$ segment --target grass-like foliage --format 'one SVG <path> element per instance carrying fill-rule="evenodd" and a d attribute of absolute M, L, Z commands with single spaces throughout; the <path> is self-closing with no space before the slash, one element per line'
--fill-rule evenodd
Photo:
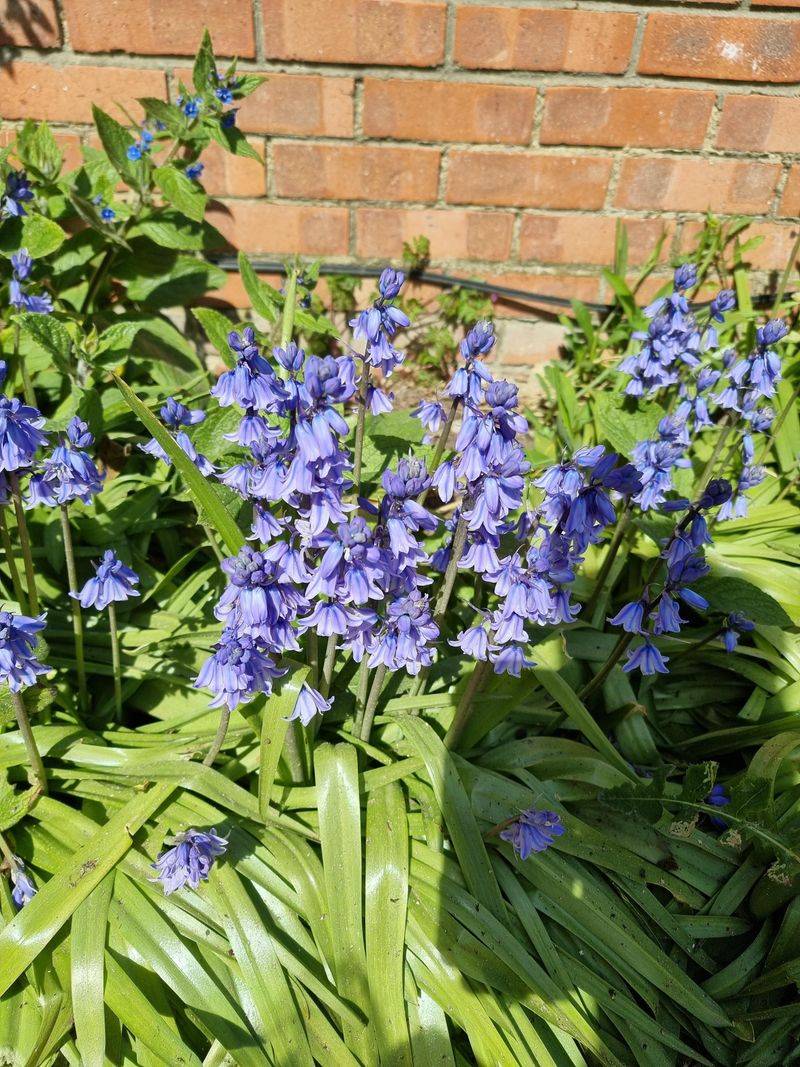
<path fill-rule="evenodd" d="M 0 1062 L 21 1065 L 547 1065 L 784 1064 L 796 1058 L 800 858 L 800 583 L 798 579 L 798 336 L 787 273 L 769 316 L 751 308 L 744 248 L 734 233 L 734 287 L 705 295 L 709 263 L 687 261 L 646 309 L 617 277 L 620 313 L 601 325 L 576 308 L 571 369 L 547 371 L 548 402 L 528 413 L 493 364 L 494 329 L 462 307 L 445 325 L 465 328 L 444 362 L 446 385 L 410 411 L 391 402 L 407 319 L 403 273 L 389 269 L 345 330 L 312 293 L 316 268 L 290 263 L 280 292 L 239 263 L 254 315 L 237 325 L 207 306 L 193 312 L 208 341 L 196 347 L 167 314 L 221 283 L 200 253 L 216 241 L 205 219 L 200 153 L 212 138 L 234 153 L 249 150 L 235 127 L 235 103 L 257 80 L 218 71 L 207 37 L 179 102 L 142 101 L 146 118 L 135 130 L 97 109 L 100 143 L 67 175 L 48 127 L 28 124 L 1 157 L 0 296 L 5 385 L 0 410 Z M 421 382 L 431 383 L 438 360 L 428 351 Z M 212 374 L 209 344 L 227 368 Z"/>

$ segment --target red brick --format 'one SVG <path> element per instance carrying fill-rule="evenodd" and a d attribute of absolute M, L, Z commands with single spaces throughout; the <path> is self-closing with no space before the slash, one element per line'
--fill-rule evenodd
<path fill-rule="evenodd" d="M 457 63 L 467 68 L 608 73 L 622 73 L 627 69 L 637 20 L 635 13 L 475 5 L 457 7 L 455 59 Z"/>
<path fill-rule="evenodd" d="M 417 235 L 423 234 L 430 239 L 432 260 L 466 259 L 500 261 L 509 258 L 514 220 L 509 213 L 452 209 L 405 209 L 363 208 L 356 211 L 357 255 L 372 258 L 398 257 L 404 241 L 410 241 Z"/>
<path fill-rule="evenodd" d="M 216 0 L 192 0 L 191 7 L 159 0 L 61 0 L 72 49 L 82 52 L 131 52 L 141 54 L 178 54 L 193 55 L 198 47 L 202 26 L 210 30 L 216 55 L 251 57 L 255 54 L 254 28 L 250 0 L 225 0 L 224 5 Z"/>
<path fill-rule="evenodd" d="M 800 164 L 794 164 L 791 169 L 789 175 L 782 197 L 779 211 L 782 216 L 787 217 L 795 217 L 800 216 Z"/>
<path fill-rule="evenodd" d="M 798 234 L 798 224 L 757 223 L 751 225 L 745 232 L 744 239 L 760 236 L 764 238 L 762 242 L 757 248 L 750 249 L 745 253 L 744 260 L 757 270 L 782 271 L 792 253 L 794 244 Z M 792 280 L 793 285 L 797 285 L 796 275 Z M 794 266 L 797 267 L 797 259 Z"/>
<path fill-rule="evenodd" d="M 444 0 L 336 0 L 335 5 L 329 0 L 263 0 L 263 15 L 265 50 L 268 58 L 316 62 L 430 67 L 439 64 L 444 56 L 445 21 L 446 13 Z"/>
<path fill-rule="evenodd" d="M 87 66 L 72 66 L 62 69 L 42 64 L 19 60 L 0 67 L 0 118 L 19 119 L 31 116 L 52 121 L 91 122 L 91 104 L 96 101 L 112 112 L 117 103 L 133 109 L 135 98 L 142 96 L 165 97 L 165 75 L 161 71 L 127 68 Z"/>
<path fill-rule="evenodd" d="M 234 156 L 213 141 L 203 152 L 202 159 L 204 170 L 200 180 L 207 193 L 212 196 L 252 197 L 266 194 L 266 175 L 263 157 L 263 147 L 260 143 L 251 141 L 251 145 L 262 157 L 260 162 L 243 156 Z"/>
<path fill-rule="evenodd" d="M 619 220 L 613 217 L 594 215 L 527 215 L 523 217 L 520 238 L 520 260 L 559 264 L 582 264 L 603 266 L 613 264 L 617 221 L 621 222 L 627 230 L 629 246 L 629 261 L 634 264 L 644 262 L 654 250 L 662 233 L 674 233 L 674 225 L 657 219 L 624 218 Z"/>
<path fill-rule="evenodd" d="M 726 97 L 716 143 L 719 148 L 741 151 L 796 153 L 800 145 L 800 100 L 796 97 L 784 97 L 761 95 L 731 95 Z"/>
<path fill-rule="evenodd" d="M 761 213 L 769 210 L 780 171 L 780 165 L 743 160 L 666 157 L 650 156 L 624 159 L 619 181 L 616 203 L 623 208 L 683 211 L 712 211 L 726 213 Z"/>
<path fill-rule="evenodd" d="M 72 133 L 52 130 L 55 140 L 63 155 L 62 173 L 66 173 L 80 166 L 83 162 L 80 136 L 76 133 Z M 6 147 L 13 142 L 19 130 L 12 128 L 0 129 L 0 147 Z"/>
<path fill-rule="evenodd" d="M 562 209 L 597 209 L 602 207 L 611 168 L 611 158 L 596 156 L 573 156 L 481 151 L 453 151 L 449 157 L 447 199 L 449 203 L 540 207 Z"/>
<path fill-rule="evenodd" d="M 564 86 L 551 88 L 546 92 L 544 117 L 540 134 L 540 144 L 697 148 L 702 146 L 715 98 L 715 93 L 689 90 L 636 87 L 606 88 Z"/>
<path fill-rule="evenodd" d="M 486 143 L 529 144 L 531 136 L 536 96 L 535 88 L 468 83 L 398 79 L 382 80 L 366 78 L 364 91 L 363 128 L 367 136 L 426 141 L 460 141 Z"/>
<path fill-rule="evenodd" d="M 234 248 L 250 252 L 269 254 L 299 254 L 337 256 L 346 254 L 348 246 L 348 212 L 346 208 L 269 203 L 265 200 L 251 200 L 216 201 L 210 206 L 209 221 L 219 229 Z"/>
<path fill-rule="evenodd" d="M 331 145 L 281 141 L 273 146 L 273 156 L 276 194 L 280 196 L 295 198 L 358 200 L 431 201 L 437 196 L 440 155 L 437 149 L 361 144 Z"/>
<path fill-rule="evenodd" d="M 536 273 L 509 272 L 490 276 L 484 279 L 490 283 L 522 290 L 526 292 L 582 300 L 595 301 L 599 299 L 600 291 L 600 279 L 596 271 L 590 275 L 566 273 Z M 501 296 L 495 308 L 496 314 L 505 317 L 531 317 L 531 311 L 518 304 L 512 303 L 504 304 Z M 537 305 L 533 304 L 553 313 L 553 306 L 544 304 Z"/>
<path fill-rule="evenodd" d="M 354 79 L 348 76 L 334 77 L 305 74 L 287 74 L 271 72 L 263 72 L 267 79 L 254 93 L 241 102 L 236 124 L 245 132 L 279 135 L 351 137 L 354 131 L 353 114 Z M 174 76 L 188 85 L 191 81 L 191 68 L 175 69 Z"/>
<path fill-rule="evenodd" d="M 42 49 L 58 47 L 61 41 L 61 37 L 54 0 L 35 0 L 31 3 L 20 3 L 20 0 L 0 0 L 0 45 L 24 46 Z"/>
<path fill-rule="evenodd" d="M 751 0 L 751 7 L 794 8 L 800 8 L 800 0 Z"/>
<path fill-rule="evenodd" d="M 800 20 L 754 18 L 717 15 L 684 14 L 665 12 L 654 12 L 649 15 L 638 69 L 640 73 L 753 82 L 800 82 Z"/>

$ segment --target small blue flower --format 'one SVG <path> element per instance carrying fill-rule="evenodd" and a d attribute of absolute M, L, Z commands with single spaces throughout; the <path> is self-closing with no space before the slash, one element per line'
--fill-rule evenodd
<path fill-rule="evenodd" d="M 191 119 L 196 118 L 199 114 L 203 104 L 202 97 L 196 96 L 188 99 L 183 102 L 182 109 L 186 117 Z"/>
<path fill-rule="evenodd" d="M 628 672 L 639 669 L 643 675 L 652 675 L 656 673 L 668 673 L 667 665 L 668 657 L 663 656 L 647 637 L 644 642 L 635 649 L 629 650 L 627 654 L 628 658 L 626 663 L 623 667 L 623 671 Z"/>
<path fill-rule="evenodd" d="M 227 627 L 211 655 L 204 663 L 195 682 L 196 687 L 210 689 L 214 697 L 210 704 L 211 707 L 227 706 L 231 710 L 260 693 L 271 694 L 273 680 L 286 672 L 275 667 L 274 661 L 267 655 L 252 636 Z"/>
<path fill-rule="evenodd" d="M 502 839 L 512 844 L 513 849 L 524 862 L 530 854 L 544 851 L 553 844 L 554 838 L 563 835 L 565 831 L 558 814 L 552 811 L 530 808 L 523 812 L 499 834 Z"/>
<path fill-rule="evenodd" d="M 197 180 L 202 176 L 204 169 L 204 164 L 201 162 L 196 162 L 186 167 L 185 172 L 186 176 L 193 180 Z"/>
<path fill-rule="evenodd" d="M 126 153 L 127 159 L 134 162 L 141 160 L 143 155 L 143 147 L 141 143 L 137 142 L 128 146 Z"/>
<path fill-rule="evenodd" d="M 106 206 L 101 209 L 100 215 L 102 220 L 106 222 L 110 222 L 114 220 L 116 216 L 116 212 L 111 208 Z"/>
<path fill-rule="evenodd" d="M 228 840 L 219 836 L 213 830 L 206 832 L 190 829 L 175 836 L 173 846 L 160 854 L 153 866 L 158 873 L 154 881 L 161 881 L 166 896 L 188 885 L 196 891 L 201 881 L 207 880 L 215 859 L 224 855 L 228 847 Z"/>
<path fill-rule="evenodd" d="M 47 443 L 48 437 L 41 429 L 45 421 L 38 409 L 24 404 L 17 398 L 0 397 L 0 472 L 17 472 L 30 467 L 37 451 L 41 446 Z"/>
<path fill-rule="evenodd" d="M 37 889 L 30 876 L 26 873 L 25 864 L 18 856 L 14 856 L 10 869 L 10 873 L 13 887 L 12 892 L 12 898 L 17 907 L 21 909 L 35 896 Z"/>
<path fill-rule="evenodd" d="M 286 721 L 300 720 L 303 726 L 308 726 L 314 717 L 325 713 L 332 705 L 332 701 L 326 699 L 315 689 L 305 683 L 303 683 L 292 713 Z"/>
<path fill-rule="evenodd" d="M 98 610 L 104 610 L 111 602 L 122 602 L 139 594 L 135 587 L 140 580 L 134 571 L 121 562 L 114 551 L 109 549 L 104 554 L 100 562 L 96 565 L 96 574 L 87 581 L 79 593 L 70 591 L 70 595 L 77 599 L 84 608 L 94 607 Z"/>
<path fill-rule="evenodd" d="M 739 612 L 733 612 L 727 616 L 721 633 L 721 637 L 727 652 L 732 653 L 737 646 L 739 638 L 742 633 L 754 631 L 755 623 Z"/>
<path fill-rule="evenodd" d="M 643 633 L 643 619 L 646 606 L 644 602 L 640 600 L 626 604 L 614 617 L 608 619 L 610 625 L 620 626 L 627 632 L 637 634 Z"/>
<path fill-rule="evenodd" d="M 236 123 L 236 116 L 239 109 L 237 108 L 233 108 L 221 116 L 221 124 L 222 128 L 227 129 L 234 127 Z"/>
<path fill-rule="evenodd" d="M 27 214 L 23 205 L 33 199 L 34 195 L 27 177 L 25 170 L 16 171 L 11 170 L 5 180 L 5 190 L 3 195 L 0 199 L 0 214 L 4 214 L 9 217 L 21 217 Z"/>
<path fill-rule="evenodd" d="M 51 668 L 40 663 L 35 654 L 38 633 L 45 628 L 45 614 L 35 618 L 11 613 L 7 611 L 0 611 L 0 681 L 6 683 L 12 692 L 18 692 L 25 688 L 36 684 L 37 676 L 49 672 Z"/>
<path fill-rule="evenodd" d="M 727 806 L 730 802 L 730 798 L 727 794 L 723 785 L 719 783 L 715 783 L 705 800 L 705 804 L 719 808 Z M 709 820 L 712 824 L 719 829 L 723 829 L 727 828 L 727 822 L 719 816 L 714 815 L 710 815 Z"/>

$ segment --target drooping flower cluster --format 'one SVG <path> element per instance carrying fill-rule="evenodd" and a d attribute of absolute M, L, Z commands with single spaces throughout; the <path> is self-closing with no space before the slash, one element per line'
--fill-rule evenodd
<path fill-rule="evenodd" d="M 11 257 L 12 278 L 9 284 L 9 303 L 18 310 L 41 314 L 49 314 L 53 309 L 52 300 L 48 294 L 33 294 L 28 291 L 29 285 L 22 284 L 29 280 L 33 265 L 33 261 L 26 248 L 22 248 Z"/>
<path fill-rule="evenodd" d="M 175 835 L 172 847 L 162 852 L 152 865 L 158 875 L 152 880 L 161 882 L 166 896 L 187 886 L 195 890 L 199 887 L 201 881 L 207 880 L 215 860 L 226 853 L 228 846 L 228 840 L 219 836 L 213 830 L 206 832 L 193 829 Z"/>
<path fill-rule="evenodd" d="M 203 475 L 207 477 L 214 473 L 215 468 L 206 457 L 199 453 L 183 428 L 201 423 L 206 417 L 205 412 L 199 409 L 190 409 L 170 396 L 160 410 L 161 419 L 174 434 L 174 438 L 177 444 Z M 139 447 L 142 451 L 164 462 L 167 466 L 171 466 L 171 459 L 161 445 L 154 437 Z"/>
<path fill-rule="evenodd" d="M 126 151 L 127 158 L 132 162 L 136 162 L 142 159 L 150 153 L 153 147 L 154 135 L 148 127 L 147 123 L 142 123 L 140 129 L 139 135 L 133 144 L 129 145 Z"/>
<path fill-rule="evenodd" d="M 24 205 L 35 197 L 25 170 L 10 170 L 5 179 L 4 193 L 0 198 L 0 217 L 18 218 L 27 215 Z"/>
<path fill-rule="evenodd" d="M 49 506 L 63 505 L 77 499 L 86 504 L 90 503 L 93 496 L 101 491 L 103 480 L 93 461 L 85 449 L 92 446 L 94 439 L 85 422 L 75 415 L 69 422 L 66 433 L 50 455 L 43 460 L 40 472 L 33 474 L 29 482 L 28 501 L 29 505 L 43 504 Z"/>
<path fill-rule="evenodd" d="M 11 691 L 15 693 L 35 684 L 38 676 L 49 672 L 51 668 L 41 663 L 36 655 L 37 636 L 45 627 L 45 616 L 41 615 L 35 618 L 13 614 L 3 609 L 0 613 L 0 681 L 8 685 Z"/>
<path fill-rule="evenodd" d="M 393 346 L 392 341 L 399 328 L 410 325 L 406 314 L 391 302 L 399 295 L 405 280 L 404 272 L 386 268 L 382 273 L 379 280 L 379 296 L 370 308 L 362 311 L 350 321 L 355 340 L 366 341 L 365 361 L 371 366 L 378 368 L 387 376 L 404 360 L 404 353 Z"/>
<path fill-rule="evenodd" d="M 47 443 L 48 436 L 41 428 L 45 422 L 38 409 L 23 403 L 17 398 L 3 395 L 0 398 L 0 472 L 16 473 L 25 471 L 31 467 L 38 449 Z"/>
<path fill-rule="evenodd" d="M 79 592 L 71 591 L 70 595 L 79 601 L 83 608 L 94 608 L 99 611 L 105 610 L 110 603 L 122 602 L 139 595 L 135 587 L 139 582 L 139 576 L 120 560 L 114 550 L 108 549 L 104 553 L 100 562 L 95 564 L 95 573 L 85 584 Z"/>
<path fill-rule="evenodd" d="M 24 863 L 20 857 L 14 855 L 10 866 L 10 873 L 12 884 L 12 899 L 16 906 L 20 909 L 32 900 L 37 892 L 37 888 L 27 871 Z"/>

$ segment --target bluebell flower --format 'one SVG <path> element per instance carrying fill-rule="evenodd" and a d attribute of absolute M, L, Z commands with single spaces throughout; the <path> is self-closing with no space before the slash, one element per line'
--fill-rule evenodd
<path fill-rule="evenodd" d="M 215 860 L 226 853 L 228 846 L 227 839 L 220 837 L 212 830 L 207 832 L 190 829 L 175 836 L 172 847 L 162 852 L 152 865 L 157 873 L 155 880 L 161 882 L 166 896 L 187 886 L 195 890 L 199 887 L 200 882 L 207 880 Z"/>
<path fill-rule="evenodd" d="M 239 108 L 233 108 L 222 115 L 220 122 L 223 129 L 230 129 L 236 125 L 236 118 Z"/>
<path fill-rule="evenodd" d="M 382 272 L 379 282 L 379 297 L 370 308 L 362 311 L 350 321 L 356 340 L 366 340 L 367 347 L 364 357 L 365 362 L 380 369 L 387 376 L 404 360 L 404 353 L 394 348 L 391 342 L 399 328 L 408 326 L 410 321 L 407 315 L 390 302 L 398 295 L 405 280 L 403 272 L 387 268 Z"/>
<path fill-rule="evenodd" d="M 627 661 L 622 669 L 628 673 L 636 669 L 640 670 L 643 675 L 652 675 L 656 673 L 669 673 L 666 664 L 670 658 L 661 654 L 647 637 L 642 644 L 633 649 L 629 649 L 627 655 Z"/>
<path fill-rule="evenodd" d="M 99 563 L 95 564 L 96 574 L 88 580 L 78 594 L 72 590 L 69 594 L 79 601 L 82 607 L 103 610 L 112 602 L 123 602 L 139 594 L 135 587 L 140 580 L 137 574 L 119 560 L 114 550 L 108 548 Z"/>
<path fill-rule="evenodd" d="M 645 601 L 640 600 L 626 604 L 614 617 L 607 619 L 611 625 L 619 626 L 627 632 L 637 634 L 643 634 L 643 626 L 644 614 L 647 606 Z"/>
<path fill-rule="evenodd" d="M 371 667 L 383 665 L 390 671 L 405 669 L 410 675 L 417 675 L 421 669 L 430 665 L 433 660 L 433 643 L 439 635 L 439 629 L 432 617 L 429 598 L 417 592 L 389 602 L 387 612 L 370 648 L 369 663 Z"/>
<path fill-rule="evenodd" d="M 38 409 L 24 404 L 19 399 L 0 396 L 0 472 L 17 472 L 29 468 L 32 464 L 37 450 L 48 441 L 47 434 L 41 430 L 45 421 Z"/>
<path fill-rule="evenodd" d="M 326 699 L 314 688 L 305 683 L 302 686 L 292 713 L 287 721 L 300 720 L 303 726 L 308 726 L 315 716 L 323 714 L 331 708 L 333 702 Z"/>
<path fill-rule="evenodd" d="M 555 838 L 563 835 L 565 831 L 559 815 L 552 811 L 530 808 L 523 812 L 499 834 L 502 839 L 510 843 L 522 861 L 526 860 L 530 854 L 544 851 L 552 845 Z"/>
<path fill-rule="evenodd" d="M 710 792 L 705 799 L 705 804 L 718 808 L 722 808 L 726 806 L 730 803 L 730 798 L 727 794 L 723 785 L 719 783 L 715 783 Z M 725 830 L 728 824 L 726 820 L 716 815 L 710 815 L 708 818 L 712 825 L 719 829 Z"/>
<path fill-rule="evenodd" d="M 12 273 L 12 278 L 9 284 L 9 303 L 18 310 L 41 314 L 48 314 L 53 310 L 52 298 L 47 294 L 31 294 L 23 283 L 29 279 L 32 269 L 33 261 L 26 248 L 22 248 L 11 257 Z"/>
<path fill-rule="evenodd" d="M 194 683 L 196 687 L 209 689 L 213 696 L 210 707 L 226 706 L 232 710 L 242 703 L 246 703 L 260 693 L 271 694 L 273 680 L 286 672 L 277 668 L 274 662 L 264 651 L 263 644 L 246 633 L 240 633 L 232 626 L 224 630 L 220 640 L 214 647 L 211 654 L 202 666 Z"/>
<path fill-rule="evenodd" d="M 199 96 L 193 96 L 182 101 L 181 105 L 184 115 L 188 118 L 192 119 L 198 116 L 203 105 L 203 99 Z"/>
<path fill-rule="evenodd" d="M 36 684 L 37 676 L 49 672 L 51 668 L 40 663 L 36 655 L 37 634 L 45 628 L 45 614 L 34 618 L 1 610 L 0 615 L 0 680 L 6 683 L 12 692 L 18 692 L 25 688 Z"/>
<path fill-rule="evenodd" d="M 15 855 L 9 869 L 12 883 L 12 899 L 16 906 L 21 909 L 36 895 L 37 889 L 32 879 L 27 872 L 23 860 Z"/>
<path fill-rule="evenodd" d="M 721 634 L 721 638 L 727 652 L 732 653 L 738 645 L 739 638 L 742 633 L 751 632 L 755 629 L 755 623 L 739 612 L 733 612 L 726 616 Z"/>
<path fill-rule="evenodd" d="M 527 659 L 524 648 L 521 644 L 506 644 L 498 651 L 490 655 L 490 659 L 493 664 L 494 672 L 498 674 L 509 674 L 514 677 L 520 677 L 522 670 L 532 669 L 536 665 L 534 661 Z"/>
<path fill-rule="evenodd" d="M 485 389 L 493 380 L 491 373 L 481 361 L 480 357 L 487 355 L 495 343 L 494 325 L 488 321 L 480 321 L 470 329 L 460 345 L 460 354 L 465 362 L 464 366 L 459 365 L 451 380 L 445 388 L 444 393 L 451 398 L 463 401 L 468 400 L 477 405 L 482 403 Z"/>
<path fill-rule="evenodd" d="M 253 329 L 247 326 L 241 334 L 233 330 L 228 336 L 228 342 L 237 359 L 236 366 L 221 375 L 211 392 L 222 407 L 237 404 L 243 408 L 264 411 L 274 410 L 286 397 L 286 390 L 272 368 L 259 352 Z"/>
<path fill-rule="evenodd" d="M 760 466 L 745 466 L 740 473 L 735 490 L 719 509 L 717 518 L 721 521 L 743 518 L 747 515 L 748 505 L 746 494 L 750 489 L 754 488 L 762 482 L 766 476 L 766 470 Z"/>
<path fill-rule="evenodd" d="M 226 85 L 221 85 L 215 89 L 215 95 L 220 102 L 227 105 L 233 102 L 233 93 L 231 88 Z"/>
<path fill-rule="evenodd" d="M 32 200 L 34 195 L 25 170 L 16 171 L 12 170 L 6 175 L 4 192 L 0 200 L 0 213 L 10 217 L 21 217 L 27 214 L 24 204 Z"/>
<path fill-rule="evenodd" d="M 94 438 L 84 421 L 75 415 L 67 426 L 66 435 L 43 462 L 41 472 L 32 475 L 29 486 L 28 501 L 31 505 L 42 504 L 53 506 L 66 504 L 78 498 L 87 505 L 102 488 L 103 478 L 85 448 L 93 444 Z"/>
<path fill-rule="evenodd" d="M 201 162 L 198 162 L 191 164 L 185 168 L 185 172 L 186 176 L 193 180 L 199 180 L 203 173 L 205 165 Z"/>

